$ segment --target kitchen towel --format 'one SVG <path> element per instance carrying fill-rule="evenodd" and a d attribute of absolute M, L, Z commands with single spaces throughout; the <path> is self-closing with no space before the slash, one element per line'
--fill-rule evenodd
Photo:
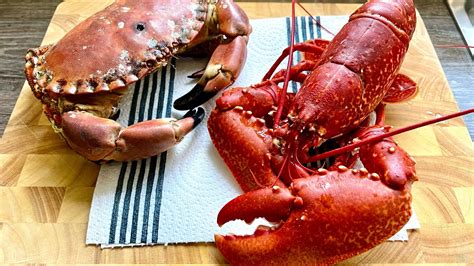
<path fill-rule="evenodd" d="M 232 222 L 221 228 L 217 227 L 216 219 L 218 211 L 230 200 L 242 193 L 238 185 L 216 151 L 210 139 L 206 126 L 207 118 L 175 147 L 159 155 L 145 160 L 129 162 L 115 162 L 101 166 L 93 198 L 90 214 L 86 243 L 100 245 L 104 248 L 110 247 L 173 243 L 212 242 L 214 233 L 227 231 L 252 233 L 256 225 L 250 227 L 239 221 Z M 173 101 L 191 89 L 196 82 L 186 77 L 205 66 L 207 59 L 172 58 L 169 64 L 161 69 L 132 86 L 120 105 L 121 114 L 117 121 L 126 126 L 142 121 L 163 117 L 181 117 L 184 112 L 178 112 L 172 108 Z M 245 67 L 234 86 L 247 86 L 259 82 L 274 61 L 289 44 L 290 30 L 290 18 L 272 18 L 268 19 L 251 20 L 253 31 L 248 44 L 248 55 Z M 322 24 L 331 32 L 336 32 L 347 22 L 347 17 L 331 17 L 297 17 L 296 43 L 315 38 L 331 39 L 333 35 L 319 27 L 316 21 Z M 393 240 L 407 240 L 407 234 L 405 228 L 395 236 Z M 208 115 L 212 109 L 215 101 L 211 100 L 203 106 Z M 406 227 L 415 228 L 420 227 L 415 216 Z M 293 58 L 297 61 L 301 60 L 301 55 L 296 52 Z M 289 89 L 295 91 L 299 88 L 294 82 Z M 284 61 L 281 66 L 287 66 Z"/>

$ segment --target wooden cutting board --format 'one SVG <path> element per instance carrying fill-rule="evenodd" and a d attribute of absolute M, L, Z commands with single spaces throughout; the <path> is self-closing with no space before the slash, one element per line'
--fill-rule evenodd
<path fill-rule="evenodd" d="M 42 112 L 40 103 L 33 97 L 29 87 L 24 85 L 3 137 L 0 141 L 0 263 L 225 263 L 224 259 L 212 244 L 179 245 L 103 250 L 97 247 L 84 245 L 89 210 L 99 166 L 85 160 L 68 149 L 62 140 L 54 133 Z M 397 141 L 416 159 L 420 181 L 413 186 L 413 204 L 421 224 L 421 229 L 411 233 L 409 242 L 385 243 L 346 262 L 351 263 L 466 263 L 474 261 L 474 147 L 462 119 L 455 119 L 448 122 L 416 130 L 396 137 Z M 402 71 L 416 80 L 420 86 L 420 93 L 415 99 L 407 103 L 388 106 L 388 123 L 398 127 L 457 111 L 458 109 L 421 18 Z M 52 43 L 60 38 L 77 23 L 104 7 L 112 1 L 91 1 L 69 0 L 59 5 L 48 29 L 43 44 Z M 286 16 L 290 14 L 290 5 L 286 3 L 241 3 L 251 18 Z M 315 15 L 348 15 L 358 6 L 351 4 L 304 4 Z"/>

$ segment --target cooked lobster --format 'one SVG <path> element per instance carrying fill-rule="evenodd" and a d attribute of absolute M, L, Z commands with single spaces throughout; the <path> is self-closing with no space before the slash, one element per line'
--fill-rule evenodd
<path fill-rule="evenodd" d="M 246 47 L 251 28 L 246 14 L 231 0 L 218 0 L 208 1 L 194 0 L 174 1 L 152 0 L 135 1 L 131 0 L 118 0 L 79 24 L 55 44 L 29 50 L 26 56 L 25 74 L 33 93 L 43 104 L 43 109 L 55 131 L 61 134 L 71 148 L 89 160 L 98 161 L 118 160 L 116 161 L 135 160 L 155 155 L 175 145 L 204 118 L 203 108 L 188 112 L 182 119 L 178 120 L 169 118 L 145 121 L 125 128 L 114 120 L 118 112 L 117 105 L 131 84 L 167 64 L 168 60 L 174 56 L 195 56 L 212 55 L 206 68 L 191 76 L 200 79 L 193 89 L 174 103 L 174 107 L 180 110 L 191 109 L 208 100 L 220 90 L 232 84 L 239 74 L 246 59 Z"/>
<path fill-rule="evenodd" d="M 398 73 L 416 24 L 415 8 L 412 0 L 371 0 L 353 13 L 348 22 L 332 41 L 316 40 L 290 46 L 285 50 L 268 72 L 261 83 L 247 88 L 236 88 L 225 92 L 217 100 L 208 122 L 208 127 L 213 143 L 245 193 L 226 204 L 217 216 L 217 224 L 222 225 L 231 220 L 240 219 L 250 223 L 259 216 L 278 224 L 274 227 L 259 226 L 253 236 L 215 235 L 216 246 L 231 264 L 252 265 L 283 265 L 332 264 L 361 253 L 383 242 L 402 228 L 411 217 L 411 184 L 417 180 L 414 160 L 392 139 L 394 135 L 456 117 L 474 113 L 474 108 L 394 130 L 385 125 L 385 104 L 407 100 L 415 96 L 417 91 L 416 83 L 406 76 Z M 305 60 L 271 76 L 283 59 L 297 50 L 303 52 Z M 296 94 L 286 92 L 289 79 L 301 83 L 301 88 Z M 323 159 L 329 165 L 325 168 L 313 165 Z M 332 146 L 340 146 L 330 151 L 318 153 Z M 294 0 L 292 32 L 294 37 Z M 364 165 L 355 167 L 357 160 Z M 288 66 L 292 65 L 290 55 Z"/>
<path fill-rule="evenodd" d="M 251 236 L 215 236 L 216 246 L 231 264 L 331 264 L 358 254 L 379 244 L 400 230 L 411 215 L 411 184 L 416 180 L 415 163 L 409 155 L 390 138 L 383 138 L 374 143 L 365 144 L 356 151 L 339 155 L 328 169 L 311 167 L 317 158 L 314 154 L 324 142 L 342 146 L 385 135 L 389 128 L 383 125 L 384 102 L 407 100 L 416 94 L 416 84 L 407 77 L 398 73 L 416 25 L 416 15 L 413 0 L 399 0 L 393 1 L 371 0 L 354 12 L 347 23 L 332 41 L 317 40 L 291 46 L 285 50 L 261 83 L 248 88 L 236 88 L 226 92 L 217 100 L 208 122 L 209 133 L 216 148 L 246 194 L 229 202 L 218 215 L 219 226 L 233 219 L 242 219 L 248 222 L 259 216 L 280 224 L 277 228 L 261 227 Z M 304 52 L 306 60 L 273 75 L 277 65 L 295 50 Z M 286 87 L 289 80 L 300 82 L 302 88 L 295 94 L 287 93 Z M 365 168 L 351 170 L 357 158 L 361 159 Z M 376 115 L 375 125 L 368 115 L 375 111 Z"/>

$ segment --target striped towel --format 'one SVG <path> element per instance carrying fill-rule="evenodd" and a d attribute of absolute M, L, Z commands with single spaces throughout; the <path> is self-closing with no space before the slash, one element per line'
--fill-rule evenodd
<path fill-rule="evenodd" d="M 204 242 L 212 242 L 214 233 L 220 232 L 216 222 L 217 214 L 224 204 L 242 192 L 214 148 L 207 131 L 205 120 L 178 145 L 169 151 L 145 160 L 102 165 L 93 198 L 87 234 L 87 244 L 96 244 L 107 247 L 173 243 Z M 117 121 L 123 125 L 131 125 L 141 121 L 164 117 L 180 117 L 184 114 L 173 110 L 172 105 L 173 101 L 191 89 L 195 82 L 185 77 L 206 65 L 206 60 L 173 58 L 167 66 L 138 82 L 123 99 L 121 106 L 121 115 Z M 247 86 L 258 82 L 280 54 L 290 43 L 290 18 L 275 18 L 271 19 L 252 20 L 253 31 L 248 46 L 249 50 L 246 66 L 234 86 Z M 332 35 L 324 31 L 309 17 L 298 17 L 297 24 L 296 42 L 317 38 L 331 39 Z M 324 25 L 332 32 L 336 32 L 347 22 L 347 17 L 316 17 L 316 20 Z M 253 230 L 236 223 L 223 230 L 246 231 Z M 203 106 L 208 115 L 214 106 L 212 100 Z M 297 53 L 293 56 L 296 62 L 301 60 L 301 55 Z M 294 82 L 289 90 L 297 91 L 298 87 Z M 283 61 L 282 68 L 287 63 Z"/>

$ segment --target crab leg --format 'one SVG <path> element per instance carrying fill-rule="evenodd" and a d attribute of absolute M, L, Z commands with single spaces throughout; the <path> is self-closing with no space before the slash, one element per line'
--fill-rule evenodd
<path fill-rule="evenodd" d="M 202 108 L 198 108 L 197 111 L 189 111 L 182 119 L 178 120 L 168 118 L 152 120 L 141 122 L 122 129 L 120 124 L 110 119 L 98 117 L 86 112 L 76 111 L 65 112 L 62 116 L 62 133 L 71 148 L 88 159 L 94 161 L 106 160 L 125 161 L 141 159 L 156 155 L 175 146 L 188 133 L 197 125 L 201 122 L 204 116 L 204 112 Z"/>

